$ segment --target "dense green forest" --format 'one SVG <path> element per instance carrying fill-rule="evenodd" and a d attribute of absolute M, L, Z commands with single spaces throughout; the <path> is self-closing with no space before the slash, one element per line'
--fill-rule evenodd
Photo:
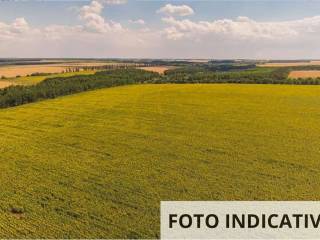
<path fill-rule="evenodd" d="M 164 75 L 159 75 L 158 73 L 150 72 L 133 68 L 101 71 L 91 75 L 80 75 L 69 77 L 65 77 L 49 78 L 35 85 L 29 86 L 11 86 L 0 90 L 0 108 L 10 107 L 37 101 L 44 99 L 48 99 L 80 92 L 102 88 L 124 85 L 142 83 L 153 83 L 157 84 L 168 83 L 235 83 L 258 84 L 292 84 L 315 85 L 320 84 L 320 78 L 294 79 L 288 79 L 289 72 L 293 70 L 311 70 L 320 69 L 320 66 L 310 66 L 288 67 L 277 68 L 263 67 L 257 67 L 251 64 L 228 64 L 224 63 L 214 64 L 196 64 L 192 65 L 188 64 L 174 69 L 167 70 Z"/>

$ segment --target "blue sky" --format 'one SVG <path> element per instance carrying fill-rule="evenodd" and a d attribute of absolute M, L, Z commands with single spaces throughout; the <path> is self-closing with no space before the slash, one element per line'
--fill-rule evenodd
<path fill-rule="evenodd" d="M 167 3 L 178 4 L 186 4 L 192 7 L 198 13 L 191 19 L 200 20 L 214 20 L 224 18 L 234 18 L 240 16 L 247 16 L 256 20 L 266 21 L 269 20 L 277 21 L 284 20 L 292 20 L 320 14 L 320 1 L 304 0 L 269 0 L 265 1 L 257 0 L 251 0 L 247 1 L 243 0 L 232 1 L 227 0 L 221 1 L 217 0 L 199 1 L 142 1 L 129 0 L 127 4 L 119 5 L 114 5 L 103 10 L 103 15 L 118 21 L 122 21 L 136 17 L 145 19 L 151 22 L 156 23 L 160 21 L 160 16 L 155 16 L 155 12 L 162 6 Z M 5 1 L 0 3 L 0 20 L 5 21 L 11 21 L 18 17 L 24 16 L 31 23 L 35 25 L 51 24 L 55 23 L 66 24 L 76 24 L 78 21 L 76 12 L 71 10 L 74 6 L 79 8 L 91 1 Z"/>
<path fill-rule="evenodd" d="M 314 49 L 319 38 L 320 24 L 320 1 L 304 0 L 279 0 L 221 1 L 217 0 L 205 1 L 174 1 L 95 0 L 91 1 L 0 1 L 0 52 L 7 57 L 33 57 L 42 56 L 55 57 L 59 56 L 76 57 L 160 57 L 182 58 L 186 57 L 223 58 L 237 57 L 256 58 L 320 58 L 320 51 Z M 52 45 L 52 49 L 47 49 L 48 44 Z M 93 50 L 93 44 L 98 48 Z M 26 40 L 23 44 L 21 38 Z"/>
<path fill-rule="evenodd" d="M 224 18 L 234 18 L 240 16 L 247 16 L 256 20 L 265 21 L 271 20 L 275 21 L 286 20 L 292 20 L 310 16 L 314 16 L 320 14 L 320 1 L 306 0 L 268 0 L 264 1 L 260 0 L 248 0 L 250 1 L 240 0 L 232 1 L 232 0 L 182 1 L 165 1 L 129 0 L 127 4 L 119 5 L 114 5 L 103 10 L 103 16 L 122 22 L 133 18 L 143 18 L 154 24 L 160 24 L 161 16 L 154 15 L 157 10 L 166 3 L 180 4 L 185 4 L 190 6 L 198 13 L 190 18 L 196 20 L 214 20 Z M 76 24 L 79 22 L 76 11 L 71 10 L 76 7 L 79 8 L 91 1 L 5 1 L 0 3 L 0 21 L 10 21 L 22 16 L 29 20 L 33 25 L 38 26 L 49 24 Z"/>

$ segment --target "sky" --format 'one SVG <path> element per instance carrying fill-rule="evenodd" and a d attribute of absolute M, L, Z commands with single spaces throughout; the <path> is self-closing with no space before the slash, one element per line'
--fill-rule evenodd
<path fill-rule="evenodd" d="M 150 0 L 115 0 L 65 1 L 61 0 L 51 1 L 36 1 L 28 0 L 0 1 L 0 58 L 19 57 L 59 58 L 63 57 L 100 58 L 211 58 L 220 59 L 242 58 L 253 59 L 320 59 L 320 1 L 304 0 L 209 0 L 170 1 Z"/>

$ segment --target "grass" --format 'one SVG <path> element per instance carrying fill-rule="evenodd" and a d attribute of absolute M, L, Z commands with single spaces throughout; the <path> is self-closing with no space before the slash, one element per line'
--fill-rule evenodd
<path fill-rule="evenodd" d="M 61 73 L 56 74 L 52 74 L 45 76 L 27 76 L 15 78 L 10 78 L 4 79 L 4 81 L 11 82 L 14 84 L 23 85 L 31 85 L 36 84 L 46 79 L 46 78 L 63 77 L 68 77 L 78 75 L 88 75 L 93 74 L 97 71 L 92 70 L 88 70 L 88 71 L 75 72 Z"/>
<path fill-rule="evenodd" d="M 319 170 L 320 166 L 319 137 L 320 133 L 319 94 L 320 86 L 196 84 L 192 85 L 137 85 L 98 90 L 12 108 L 0 110 L 0 238 L 159 238 L 159 208 L 161 200 L 320 200 Z"/>

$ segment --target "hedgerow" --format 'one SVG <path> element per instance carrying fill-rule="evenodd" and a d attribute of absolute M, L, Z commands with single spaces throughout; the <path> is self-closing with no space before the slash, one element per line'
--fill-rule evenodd
<path fill-rule="evenodd" d="M 45 99 L 55 98 L 57 97 L 90 90 L 131 84 L 147 81 L 155 78 L 159 74 L 136 69 L 121 69 L 119 70 L 113 70 L 101 72 L 98 72 L 92 75 L 82 75 L 67 77 L 49 78 L 35 85 L 29 86 L 11 86 L 4 89 L 0 90 L 0 108 L 10 107 L 33 102 Z"/>

